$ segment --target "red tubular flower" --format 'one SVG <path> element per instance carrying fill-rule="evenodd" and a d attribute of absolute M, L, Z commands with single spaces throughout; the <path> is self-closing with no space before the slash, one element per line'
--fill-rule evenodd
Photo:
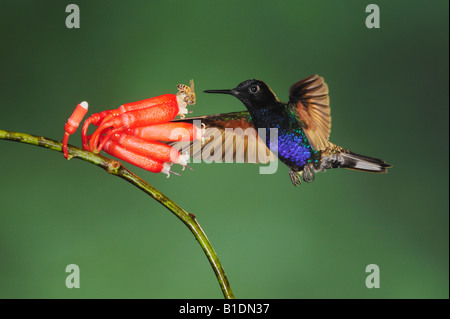
<path fill-rule="evenodd" d="M 111 136 L 112 140 L 122 147 L 128 150 L 143 156 L 150 157 L 159 161 L 166 162 L 172 162 L 176 164 L 180 164 L 184 166 L 187 164 L 188 155 L 181 155 L 178 150 L 166 144 L 160 142 L 154 141 L 146 141 L 142 139 L 135 136 L 130 135 L 123 133 L 116 133 Z"/>
<path fill-rule="evenodd" d="M 183 117 L 187 112 L 187 105 L 195 104 L 194 84 L 191 79 L 190 86 L 182 85 L 176 86 L 179 92 L 175 95 L 167 94 L 135 102 L 123 104 L 116 109 L 103 111 L 92 115 L 85 122 L 82 129 L 82 138 L 83 148 L 95 152 L 99 152 L 103 149 L 107 153 L 127 162 L 153 172 L 162 172 L 168 174 L 171 163 L 176 163 L 186 166 L 189 155 L 181 155 L 179 151 L 162 142 L 173 141 L 187 141 L 202 138 L 202 130 L 189 123 L 171 122 L 178 114 Z M 66 135 L 72 134 L 83 118 L 72 114 L 73 123 L 66 128 Z M 98 127 L 93 134 L 88 137 L 87 133 L 90 123 Z"/>
<path fill-rule="evenodd" d="M 119 115 L 114 116 L 115 112 L 113 112 L 105 117 L 93 135 L 90 142 L 89 149 L 92 151 L 98 152 L 102 149 L 98 145 L 99 137 L 108 129 L 112 128 L 117 132 L 124 129 L 163 123 L 173 120 L 180 112 L 176 96 L 172 94 L 168 94 L 164 96 L 164 99 L 157 97 L 156 101 L 164 100 L 165 103 L 163 104 L 158 104 L 150 99 L 145 100 L 128 104 L 128 108 L 133 109 L 122 113 L 119 109 Z M 149 107 L 137 108 L 138 106 L 145 106 L 152 105 Z"/>
<path fill-rule="evenodd" d="M 135 102 L 126 103 L 122 105 L 117 109 L 110 112 L 111 115 L 116 116 L 122 113 L 130 111 L 138 110 L 151 107 L 158 105 L 165 104 L 170 104 L 174 102 L 174 97 L 176 101 L 176 95 L 172 94 L 166 94 L 150 98 L 143 100 Z"/>
<path fill-rule="evenodd" d="M 103 148 L 105 152 L 131 164 L 142 168 L 148 171 L 155 173 L 163 173 L 169 176 L 171 171 L 170 170 L 171 164 L 167 162 L 159 161 L 155 159 L 141 155 L 126 149 L 114 141 L 110 139 L 105 142 L 105 143 Z"/>
<path fill-rule="evenodd" d="M 72 114 L 66 123 L 64 128 L 65 132 L 63 140 L 63 153 L 65 158 L 68 159 L 68 155 L 69 156 L 67 147 L 69 136 L 75 132 L 88 110 L 88 103 L 84 101 L 77 105 L 77 106 Z"/>
<path fill-rule="evenodd" d="M 99 113 L 95 113 L 85 121 L 82 130 L 82 136 L 83 148 L 88 149 L 87 140 L 87 131 L 90 124 L 92 124 L 96 126 L 100 125 L 104 121 L 108 121 L 112 118 L 126 112 L 131 111 L 139 110 L 163 104 L 169 104 L 174 103 L 174 97 L 177 98 L 172 94 L 165 94 L 163 95 L 147 99 L 140 101 L 122 104 L 119 108 L 112 110 L 106 110 Z"/>
<path fill-rule="evenodd" d="M 169 141 L 190 141 L 202 138 L 202 130 L 196 126 L 190 123 L 178 122 L 171 122 L 167 123 L 129 129 L 123 131 L 127 134 L 130 134 L 146 140 Z"/>

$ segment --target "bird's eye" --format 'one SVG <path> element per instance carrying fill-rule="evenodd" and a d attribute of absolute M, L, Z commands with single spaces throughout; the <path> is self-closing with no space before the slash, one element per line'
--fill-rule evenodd
<path fill-rule="evenodd" d="M 260 89 L 258 85 L 255 85 L 250 87 L 250 91 L 251 93 L 255 93 L 259 91 Z"/>

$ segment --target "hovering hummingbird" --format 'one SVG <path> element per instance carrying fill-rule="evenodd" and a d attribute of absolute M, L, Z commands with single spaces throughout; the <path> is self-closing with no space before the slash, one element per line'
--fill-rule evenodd
<path fill-rule="evenodd" d="M 328 87 L 323 78 L 317 75 L 313 75 L 292 85 L 289 91 L 289 102 L 285 103 L 280 101 L 275 94 L 265 82 L 253 79 L 242 82 L 235 89 L 219 90 L 207 90 L 203 92 L 226 94 L 236 97 L 244 104 L 248 111 L 236 112 L 198 117 L 180 120 L 190 122 L 200 121 L 205 128 L 206 136 L 210 136 L 208 140 L 174 143 L 174 147 L 186 149 L 186 143 L 189 143 L 190 155 L 197 158 L 201 155 L 205 160 L 218 155 L 210 152 L 220 142 L 221 158 L 231 157 L 236 161 L 236 152 L 241 147 L 244 151 L 243 162 L 260 163 L 275 159 L 268 149 L 274 152 L 282 162 L 290 168 L 290 176 L 292 183 L 296 186 L 301 185 L 301 178 L 306 182 L 313 182 L 315 172 L 321 172 L 331 168 L 345 168 L 370 172 L 385 173 L 391 166 L 382 160 L 354 153 L 349 150 L 333 144 L 329 140 L 331 129 L 331 119 L 328 92 Z M 263 159 L 250 156 L 249 152 L 258 152 L 258 149 L 269 155 Z M 277 129 L 277 143 L 272 142 L 270 136 L 273 129 Z M 231 133 L 232 143 L 226 142 Z M 202 144 L 195 151 L 195 147 L 198 143 Z M 265 138 L 261 137 L 261 132 L 265 133 Z M 248 138 L 252 133 L 255 138 Z"/>

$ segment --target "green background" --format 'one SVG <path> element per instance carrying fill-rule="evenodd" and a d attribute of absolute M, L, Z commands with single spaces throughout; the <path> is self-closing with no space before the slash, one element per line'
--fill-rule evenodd
<path fill-rule="evenodd" d="M 62 140 L 64 124 L 77 103 L 86 99 L 90 104 L 90 113 L 115 108 L 124 103 L 175 91 L 175 86 L 194 77 L 198 96 L 193 116 L 243 110 L 241 103 L 233 97 L 203 94 L 204 89 L 230 88 L 251 77 L 265 80 L 283 101 L 287 99 L 289 85 L 316 72 L 325 78 L 329 86 L 333 119 L 332 141 L 361 154 L 382 158 L 395 167 L 382 175 L 335 169 L 316 176 L 314 183 L 294 187 L 289 180 L 288 169 L 280 163 L 277 174 L 260 176 L 258 166 L 250 164 L 193 164 L 194 172 L 184 171 L 181 177 L 156 174 L 125 165 L 196 216 L 217 252 L 237 298 L 449 298 L 449 196 L 448 1 L 376 1 L 381 11 L 381 29 L 367 29 L 365 8 L 369 1 L 0 1 L 0 6 L 0 128 Z M 64 161 L 62 154 L 10 141 L 0 141 L 0 298 L 223 298 L 215 276 L 197 242 L 187 228 L 161 205 L 127 183 L 84 161 Z M 65 8 L 71 2 L 81 6 L 81 29 L 67 29 Z M 381 268 L 381 289 L 366 289 L 366 265 L 374 263 Z M 67 289 L 65 267 L 75 262 L 81 269 L 81 289 Z M 79 131 L 71 139 L 71 144 L 81 145 Z"/>

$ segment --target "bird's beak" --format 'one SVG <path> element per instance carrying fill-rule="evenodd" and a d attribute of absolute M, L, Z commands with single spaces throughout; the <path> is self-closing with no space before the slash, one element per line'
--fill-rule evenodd
<path fill-rule="evenodd" d="M 207 93 L 211 93 L 226 94 L 236 96 L 236 92 L 237 93 L 234 89 L 230 89 L 226 90 L 206 90 L 203 92 Z"/>

